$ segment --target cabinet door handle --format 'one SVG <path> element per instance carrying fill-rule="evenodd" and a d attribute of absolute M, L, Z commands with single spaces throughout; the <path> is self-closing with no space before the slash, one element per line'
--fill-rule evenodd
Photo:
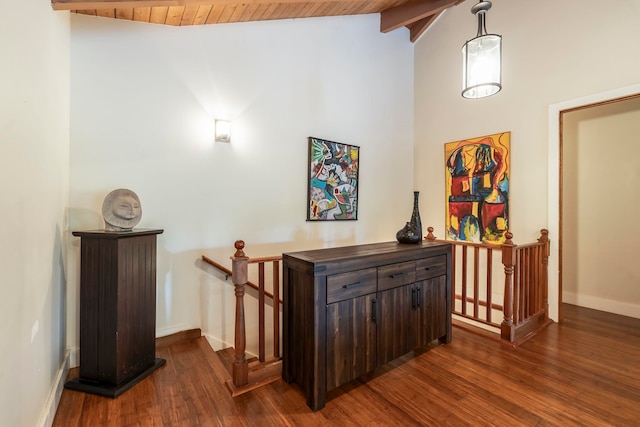
<path fill-rule="evenodd" d="M 413 288 L 412 286 L 412 308 L 416 308 L 416 288 Z"/>
<path fill-rule="evenodd" d="M 416 288 L 416 294 L 417 308 L 419 308 L 421 307 L 421 303 L 422 297 L 421 287 L 420 286 Z"/>
<path fill-rule="evenodd" d="M 344 285 L 343 286 L 344 289 L 348 289 L 362 285 L 362 282 L 357 282 L 355 283 Z"/>
<path fill-rule="evenodd" d="M 406 272 L 402 272 L 402 273 L 391 274 L 390 277 L 393 279 L 395 279 L 406 275 L 407 274 Z"/>
<path fill-rule="evenodd" d="M 372 321 L 376 321 L 376 299 L 372 300 Z"/>

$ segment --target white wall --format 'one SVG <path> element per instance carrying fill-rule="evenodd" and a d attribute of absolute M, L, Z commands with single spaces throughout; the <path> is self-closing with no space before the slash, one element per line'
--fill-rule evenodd
<path fill-rule="evenodd" d="M 636 266 L 637 255 L 632 249 L 640 239 L 640 230 L 637 226 L 637 213 L 640 208 L 640 201 L 637 196 L 640 182 L 640 157 L 634 155 L 637 150 L 640 131 L 640 98 L 633 99 L 564 113 L 562 146 L 563 158 L 563 254 L 562 267 L 563 301 L 592 308 L 640 318 L 640 271 Z"/>
<path fill-rule="evenodd" d="M 69 167 L 69 12 L 54 13 L 49 3 L 36 0 L 23 0 L 18 2 L 0 1 L 0 51 L 3 57 L 0 72 L 0 205 L 3 232 L 0 247 L 0 339 L 2 346 L 0 353 L 0 424 L 4 426 L 22 426 L 51 425 L 63 378 L 65 354 L 65 306 L 64 237 Z"/>
<path fill-rule="evenodd" d="M 394 240 L 396 231 L 410 218 L 413 198 L 413 47 L 405 30 L 379 34 L 379 15 L 176 28 L 76 15 L 72 16 L 72 75 L 70 230 L 102 229 L 101 206 L 104 196 L 114 188 L 129 187 L 139 195 L 143 211 L 139 228 L 161 228 L 166 231 L 159 238 L 157 335 L 163 335 L 198 326 L 215 342 L 233 343 L 234 296 L 232 282 L 199 261 L 203 253 L 229 267 L 235 239 L 245 239 L 248 256 L 274 255 L 288 250 Z M 305 222 L 308 135 L 361 146 L 359 209 L 357 221 L 318 223 Z M 78 239 L 69 255 L 69 347 L 78 346 Z M 232 144 L 213 143 L 213 117 L 231 118 L 233 122 Z"/>
<path fill-rule="evenodd" d="M 503 90 L 496 95 L 480 100 L 468 100 L 461 97 L 461 45 L 476 34 L 476 18 L 469 12 L 476 1 L 467 1 L 447 11 L 421 38 L 415 45 L 415 186 L 424 194 L 432 194 L 422 216 L 423 225 L 434 225 L 438 236 L 444 236 L 444 187 L 443 146 L 447 142 L 511 130 L 511 166 L 512 178 L 510 183 L 511 227 L 516 244 L 530 242 L 537 238 L 541 228 L 551 228 L 548 217 L 548 204 L 557 204 L 557 198 L 548 198 L 548 109 L 552 104 L 637 83 L 640 51 L 633 46 L 640 35 L 640 2 L 636 0 L 622 0 L 609 4 L 604 12 L 599 1 L 591 0 L 539 1 L 534 5 L 523 0 L 495 1 L 487 17 L 487 30 L 503 35 Z M 553 318 L 557 318 L 558 290 L 556 264 L 550 266 L 550 311 Z M 550 235 L 553 250 L 557 258 L 556 236 Z"/>

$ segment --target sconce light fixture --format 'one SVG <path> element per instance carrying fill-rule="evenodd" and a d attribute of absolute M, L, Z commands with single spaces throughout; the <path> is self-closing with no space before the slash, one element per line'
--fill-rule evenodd
<path fill-rule="evenodd" d="M 226 120 L 215 119 L 215 142 L 225 142 L 229 143 L 230 141 L 231 122 Z"/>
<path fill-rule="evenodd" d="M 501 35 L 487 34 L 486 25 L 486 13 L 492 6 L 491 1 L 479 1 L 470 11 L 478 17 L 478 27 L 476 37 L 466 42 L 462 48 L 463 60 L 463 87 L 462 96 L 466 98 L 480 98 L 490 96 L 501 90 Z"/>

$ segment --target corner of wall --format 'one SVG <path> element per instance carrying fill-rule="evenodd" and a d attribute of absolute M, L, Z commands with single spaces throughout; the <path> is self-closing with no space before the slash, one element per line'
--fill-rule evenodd
<path fill-rule="evenodd" d="M 76 349 L 67 351 L 55 378 L 45 405 L 38 422 L 38 427 L 48 427 L 52 426 L 62 394 L 65 382 L 68 376 L 70 367 L 71 353 L 74 352 L 76 359 L 78 351 Z"/>

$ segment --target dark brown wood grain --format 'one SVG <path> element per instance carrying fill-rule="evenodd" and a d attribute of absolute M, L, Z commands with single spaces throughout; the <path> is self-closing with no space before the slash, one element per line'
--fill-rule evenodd
<path fill-rule="evenodd" d="M 143 230 L 116 232 L 99 230 L 72 232 L 81 238 L 80 301 L 80 370 L 78 379 L 68 382 L 65 386 L 73 389 L 115 397 L 122 393 L 163 364 L 164 360 L 155 358 L 156 286 L 156 237 L 164 230 Z"/>
<path fill-rule="evenodd" d="M 377 327 L 374 314 L 375 293 L 327 305 L 327 391 L 355 379 L 364 374 L 371 371 L 377 366 L 376 359 L 376 337 Z"/>
<path fill-rule="evenodd" d="M 329 391 L 325 408 L 315 412 L 307 407 L 304 395 L 298 387 L 279 381 L 235 398 L 230 397 L 224 383 L 231 376 L 203 337 L 156 346 L 158 356 L 166 359 L 168 363 L 121 396 L 114 399 L 64 389 L 53 426 L 59 427 L 114 426 L 416 426 L 518 426 L 529 427 L 552 426 L 601 426 L 636 427 L 640 417 L 640 320 L 564 304 L 565 321 L 551 325 L 515 349 L 460 328 L 454 328 L 451 345 L 437 345 L 424 353 L 411 353 L 378 368 L 372 373 Z"/>
<path fill-rule="evenodd" d="M 283 313 L 284 335 L 283 378 L 288 382 L 298 384 L 307 396 L 309 408 L 320 410 L 326 403 L 327 391 L 420 347 L 425 347 L 433 325 L 422 323 L 435 319 L 440 323 L 435 327 L 446 332 L 438 337 L 444 343 L 451 341 L 451 283 L 449 273 L 451 266 L 451 247 L 449 243 L 424 241 L 417 244 L 404 244 L 390 242 L 323 249 L 284 254 L 283 259 Z M 426 292 L 425 284 L 442 277 L 445 293 Z M 439 314 L 427 313 L 427 296 L 442 297 L 442 301 L 430 305 L 431 309 L 443 310 Z M 436 278 L 416 282 L 416 276 L 423 278 Z M 364 350 L 368 356 L 353 355 Z"/>

